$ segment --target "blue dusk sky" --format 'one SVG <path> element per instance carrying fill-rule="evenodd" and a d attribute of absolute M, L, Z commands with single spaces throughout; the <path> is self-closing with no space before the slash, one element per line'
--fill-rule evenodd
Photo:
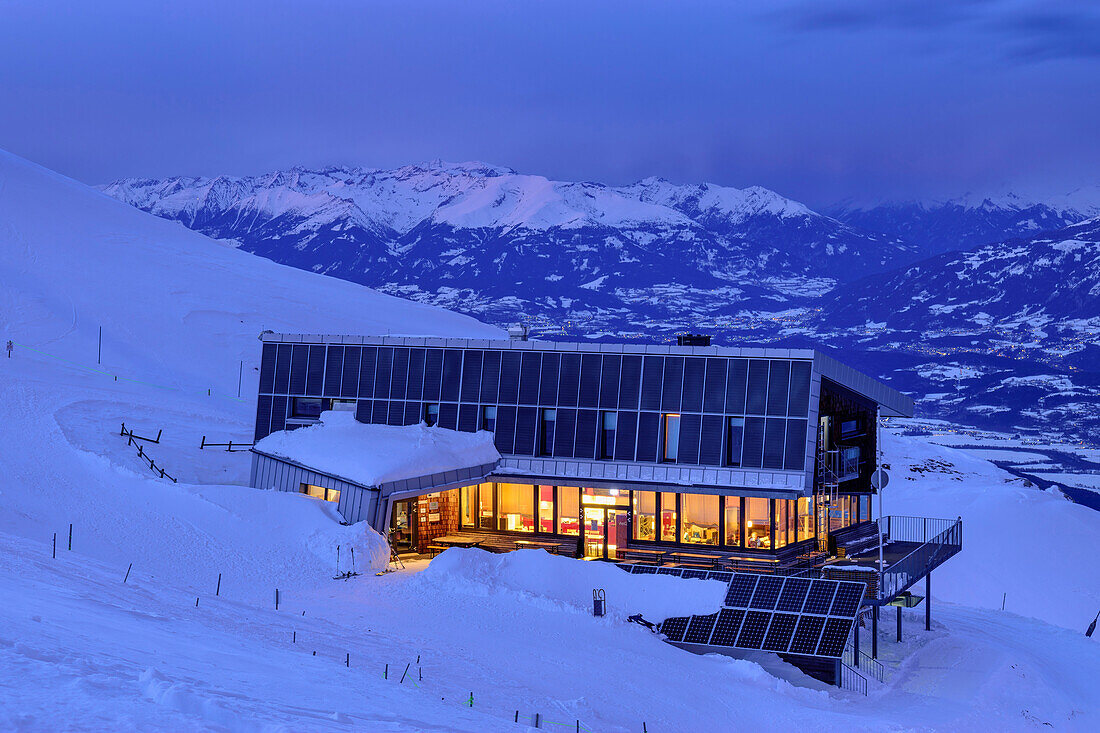
<path fill-rule="evenodd" d="M 1100 181 L 1100 5 L 1060 0 L 730 0 L 609 1 L 475 0 L 153 2 L 0 0 L 0 147 L 92 184 L 128 176 L 245 174 L 292 166 L 357 165 L 386 168 L 426 160 L 480 160 L 561 179 L 624 183 L 655 174 L 676 181 L 765 186 L 818 207 L 840 200 L 936 196 L 1014 187 L 1058 193 Z"/>

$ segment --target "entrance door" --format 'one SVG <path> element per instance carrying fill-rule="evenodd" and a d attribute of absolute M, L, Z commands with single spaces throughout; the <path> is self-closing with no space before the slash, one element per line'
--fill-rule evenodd
<path fill-rule="evenodd" d="M 625 548 L 627 540 L 627 525 L 628 517 L 626 509 L 622 509 L 599 506 L 585 506 L 583 510 L 584 514 L 584 558 L 617 559 L 619 548 Z"/>
<path fill-rule="evenodd" d="M 391 543 L 394 549 L 399 552 L 411 551 L 415 543 L 416 515 L 415 500 L 394 502 L 391 523 Z"/>

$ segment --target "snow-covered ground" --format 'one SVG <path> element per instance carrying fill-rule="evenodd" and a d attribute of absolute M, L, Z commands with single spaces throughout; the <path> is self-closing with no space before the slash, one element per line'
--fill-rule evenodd
<path fill-rule="evenodd" d="M 907 611 L 905 644 L 895 645 L 888 613 L 879 641 L 888 677 L 865 698 L 824 686 L 783 665 L 690 654 L 668 645 L 624 616 L 641 611 L 651 618 L 714 608 L 723 588 L 714 582 L 629 576 L 611 567 L 527 551 L 500 556 L 456 549 L 398 572 L 335 581 L 338 546 L 346 570 L 350 546 L 362 571 L 386 550 L 363 525 L 344 527 L 330 505 L 307 497 L 246 488 L 248 454 L 197 449 L 201 439 L 246 439 L 252 428 L 254 377 L 236 400 L 236 364 L 255 364 L 260 325 L 288 331 L 408 332 L 483 335 L 496 332 L 473 321 L 264 262 L 118 204 L 65 179 L 0 153 L 0 305 L 5 335 L 18 343 L 11 359 L 0 357 L 0 623 L 0 730 L 525 730 L 539 713 L 544 728 L 619 731 L 834 730 L 1093 730 L 1100 728 L 1097 643 L 1081 633 L 1100 605 L 1100 572 L 1092 558 L 1100 544 L 1100 514 L 1032 488 L 975 456 L 913 438 L 891 437 L 886 445 L 894 476 L 886 495 L 886 512 L 964 518 L 964 551 L 935 574 L 933 632 L 921 631 L 922 607 Z M 165 431 L 147 451 L 180 482 L 155 478 L 118 433 L 122 421 L 141 435 Z M 591 590 L 607 588 L 610 614 L 600 620 L 590 615 Z M 103 365 L 94 363 L 98 325 L 106 326 Z M 64 218 L 50 216 L 56 198 L 67 198 Z"/>

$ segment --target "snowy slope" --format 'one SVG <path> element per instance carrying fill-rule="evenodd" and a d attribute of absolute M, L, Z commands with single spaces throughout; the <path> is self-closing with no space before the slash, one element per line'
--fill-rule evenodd
<path fill-rule="evenodd" d="M 451 549 L 426 569 L 335 582 L 336 547 L 356 549 L 359 570 L 384 560 L 384 548 L 363 525 L 342 528 L 330 505 L 305 497 L 244 488 L 248 456 L 198 450 L 201 434 L 222 439 L 249 434 L 253 400 L 226 397 L 216 371 L 222 364 L 257 352 L 255 316 L 290 330 L 319 330 L 331 318 L 343 328 L 429 333 L 485 333 L 474 322 L 263 262 L 107 200 L 69 181 L 7 156 L 0 168 L 0 217 L 5 319 L 19 344 L 11 360 L 2 357 L 0 455 L 0 730 L 524 730 L 539 712 L 546 727 L 595 731 L 703 731 L 789 729 L 837 730 L 1096 729 L 1100 724 L 1094 680 L 1100 669 L 1095 643 L 1079 633 L 1100 576 L 1086 554 L 1100 544 L 1100 514 L 1014 483 L 984 462 L 907 438 L 887 442 L 894 473 L 886 510 L 965 518 L 965 551 L 936 573 L 936 628 L 918 632 L 921 607 L 908 612 L 906 643 L 896 646 L 886 623 L 880 640 L 888 678 L 865 699 L 825 688 L 782 664 L 695 656 L 671 647 L 623 617 L 639 610 L 656 615 L 702 610 L 721 595 L 712 582 L 632 577 L 608 567 L 530 552 L 499 557 Z M 121 419 L 143 434 L 164 428 L 163 440 L 146 448 L 181 481 L 154 479 L 117 432 Z M 112 336 L 100 371 L 85 368 L 98 320 Z M 607 586 L 610 616 L 595 620 L 587 609 L 593 587 Z M 53 200 L 66 203 L 66 217 L 50 217 Z M 937 459 L 937 473 L 905 471 Z M 1008 591 L 1008 612 L 997 611 L 1001 589 Z M 63 319 L 50 306 L 72 299 Z M 49 556 L 55 531 L 61 548 L 56 561 Z M 114 290 L 96 280 L 114 273 Z M 74 527 L 72 552 L 66 549 L 69 523 Z"/>

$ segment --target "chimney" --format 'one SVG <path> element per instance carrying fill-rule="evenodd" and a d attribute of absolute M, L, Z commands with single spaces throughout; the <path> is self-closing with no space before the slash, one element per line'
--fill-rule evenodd
<path fill-rule="evenodd" d="M 677 346 L 710 346 L 711 342 L 711 336 L 702 334 L 677 334 Z"/>
<path fill-rule="evenodd" d="M 528 330 L 526 326 L 516 323 L 508 328 L 508 335 L 510 340 L 517 341 L 528 341 Z"/>

